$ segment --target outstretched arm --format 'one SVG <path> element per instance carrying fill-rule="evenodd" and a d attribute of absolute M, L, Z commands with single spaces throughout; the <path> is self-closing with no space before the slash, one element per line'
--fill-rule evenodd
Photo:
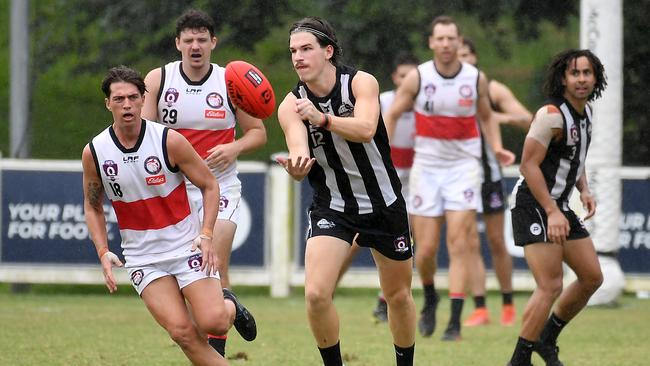
<path fill-rule="evenodd" d="M 312 166 L 315 162 L 315 159 L 310 157 L 308 141 L 308 131 L 302 121 L 302 117 L 298 113 L 296 103 L 298 99 L 292 93 L 288 93 L 278 108 L 278 119 L 285 136 L 285 138 L 289 152 L 289 159 L 279 158 L 277 160 L 295 180 L 300 181 L 308 174 Z M 314 129 L 315 130 L 311 132 L 315 135 L 322 133 Z"/>

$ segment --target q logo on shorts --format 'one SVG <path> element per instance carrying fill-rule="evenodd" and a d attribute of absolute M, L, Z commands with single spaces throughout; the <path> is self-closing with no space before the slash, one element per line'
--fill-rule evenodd
<path fill-rule="evenodd" d="M 542 230 L 541 225 L 537 223 L 533 223 L 530 227 L 530 231 L 533 235 L 537 236 L 541 234 Z"/>
<path fill-rule="evenodd" d="M 189 257 L 187 264 L 188 263 L 189 268 L 194 270 L 195 272 L 199 271 L 202 264 L 202 255 L 200 254 L 196 254 Z"/>
<path fill-rule="evenodd" d="M 400 236 L 394 240 L 394 245 L 395 251 L 399 253 L 403 253 L 409 250 L 409 246 L 407 243 L 406 237 L 404 236 Z"/>
<path fill-rule="evenodd" d="M 131 279 L 132 283 L 136 286 L 139 286 L 143 279 L 144 275 L 143 270 L 139 269 L 138 269 L 131 274 Z"/>

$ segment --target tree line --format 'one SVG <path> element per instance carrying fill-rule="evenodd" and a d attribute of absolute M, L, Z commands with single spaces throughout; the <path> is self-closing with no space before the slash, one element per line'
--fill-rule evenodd
<path fill-rule="evenodd" d="M 242 59 L 257 65 L 269 78 L 280 101 L 296 82 L 288 51 L 288 29 L 293 22 L 309 14 L 327 18 L 335 28 L 344 52 L 344 60 L 374 74 L 383 90 L 391 89 L 390 74 L 393 59 L 399 52 L 411 52 L 424 61 L 432 57 L 427 45 L 430 21 L 438 14 L 453 15 L 461 26 L 462 34 L 475 40 L 479 53 L 479 66 L 487 75 L 507 84 L 530 110 L 542 103 L 541 86 L 546 64 L 554 54 L 566 48 L 579 46 L 578 1 L 472 0 L 403 0 L 399 1 L 381 0 L 240 0 L 235 4 L 222 0 L 195 0 L 175 1 L 42 0 L 30 2 L 30 80 L 26 80 L 32 93 L 30 104 L 30 134 L 31 156 L 35 158 L 78 159 L 85 143 L 108 124 L 111 115 L 105 110 L 99 84 L 107 69 L 123 63 L 144 73 L 179 57 L 174 45 L 174 21 L 186 8 L 194 7 L 206 11 L 216 20 L 219 43 L 212 61 L 224 65 L 231 60 Z M 645 41 L 643 9 L 650 7 L 650 0 L 640 0 L 624 6 L 624 110 L 623 161 L 625 165 L 650 165 L 650 121 L 645 110 L 645 83 L 650 77 L 646 62 L 650 47 Z M 286 149 L 275 115 L 266 121 L 270 141 L 265 148 L 244 158 L 266 161 L 271 153 Z M 9 87 L 0 89 L 0 149 L 5 156 L 9 153 Z M 0 38 L 0 82 L 9 85 L 9 34 L 7 30 Z M 504 144 L 519 154 L 524 136 L 520 131 L 504 129 Z M 0 21 L 8 27 L 10 1 L 0 2 Z"/>

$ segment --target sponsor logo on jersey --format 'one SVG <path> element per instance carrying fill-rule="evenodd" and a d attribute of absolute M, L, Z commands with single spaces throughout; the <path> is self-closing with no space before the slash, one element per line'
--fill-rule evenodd
<path fill-rule="evenodd" d="M 102 165 L 102 169 L 106 175 L 111 181 L 115 181 L 117 177 L 118 173 L 118 167 L 116 163 L 114 161 L 110 160 L 106 160 Z"/>
<path fill-rule="evenodd" d="M 263 79 L 255 70 L 251 69 L 246 73 L 245 78 L 256 88 L 263 83 Z"/>
<path fill-rule="evenodd" d="M 136 286 L 139 286 L 143 279 L 144 275 L 143 270 L 139 269 L 131 273 L 131 279 L 132 283 Z"/>
<path fill-rule="evenodd" d="M 123 157 L 123 161 L 125 164 L 128 163 L 135 163 L 139 160 L 139 156 L 135 155 L 136 156 L 125 156 Z"/>
<path fill-rule="evenodd" d="M 165 93 L 164 96 L 164 100 L 168 107 L 170 107 L 178 101 L 179 96 L 179 92 L 174 88 L 168 88 Z"/>
<path fill-rule="evenodd" d="M 212 108 L 218 109 L 223 107 L 224 98 L 218 93 L 216 92 L 210 92 L 206 97 L 206 103 Z"/>
<path fill-rule="evenodd" d="M 336 225 L 332 222 L 328 220 L 323 218 L 324 219 L 320 219 L 317 223 L 317 226 L 321 229 L 330 229 L 335 227 Z"/>
<path fill-rule="evenodd" d="M 399 236 L 401 237 L 396 238 L 393 243 L 394 245 L 395 251 L 399 253 L 403 253 L 408 251 L 410 247 L 409 243 L 406 237 L 404 236 Z"/>
<path fill-rule="evenodd" d="M 191 88 L 186 88 L 186 92 L 185 90 L 186 95 L 197 95 L 202 93 L 202 89 L 201 88 L 193 87 Z"/>
<path fill-rule="evenodd" d="M 459 99 L 458 102 L 458 106 L 463 107 L 469 107 L 473 106 L 474 102 L 474 99 Z"/>
<path fill-rule="evenodd" d="M 202 255 L 200 254 L 195 254 L 188 258 L 188 265 L 189 269 L 193 269 L 196 272 L 200 271 L 200 268 L 202 264 Z"/>
<path fill-rule="evenodd" d="M 205 110 L 204 113 L 204 117 L 208 119 L 224 119 L 226 114 L 227 113 L 223 110 Z"/>
<path fill-rule="evenodd" d="M 460 86 L 459 90 L 459 94 L 465 99 L 467 99 L 472 98 L 473 94 L 473 91 L 471 86 L 465 84 L 465 85 Z"/>
<path fill-rule="evenodd" d="M 574 144 L 579 142 L 579 133 L 577 128 L 574 124 L 570 129 L 570 135 L 572 140 Z"/>
<path fill-rule="evenodd" d="M 428 98 L 430 98 L 435 94 L 436 90 L 436 86 L 433 84 L 427 84 L 424 89 L 425 95 Z"/>
<path fill-rule="evenodd" d="M 163 175 L 151 176 L 146 178 L 146 184 L 149 185 L 160 185 L 166 183 L 166 178 L 164 174 Z"/>
<path fill-rule="evenodd" d="M 542 233 L 542 229 L 541 225 L 537 223 L 533 223 L 530 227 L 530 233 L 536 236 L 541 234 Z"/>
<path fill-rule="evenodd" d="M 145 170 L 151 175 L 155 175 L 159 173 L 162 169 L 162 165 L 158 157 L 156 156 L 150 156 L 145 160 L 144 165 Z"/>
<path fill-rule="evenodd" d="M 339 108 L 338 111 L 338 115 L 342 117 L 350 117 L 354 115 L 354 106 L 347 103 L 343 102 Z"/>
<path fill-rule="evenodd" d="M 220 197 L 219 206 L 219 212 L 222 212 L 228 207 L 229 201 L 226 196 L 222 196 Z"/>

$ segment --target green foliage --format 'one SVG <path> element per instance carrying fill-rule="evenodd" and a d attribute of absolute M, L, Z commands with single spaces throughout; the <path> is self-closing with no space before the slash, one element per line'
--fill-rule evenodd
<path fill-rule="evenodd" d="M 109 295 L 104 287 L 72 286 L 36 286 L 31 293 L 14 295 L 0 284 L 0 325 L 0 365 L 129 365 L 185 365 L 189 364 L 179 348 L 153 319 L 130 285 L 120 285 L 117 295 Z M 308 325 L 301 287 L 294 289 L 293 295 L 285 299 L 268 298 L 268 289 L 235 288 L 239 297 L 255 315 L 259 331 L 257 340 L 249 343 L 242 340 L 234 330 L 230 332 L 226 349 L 231 365 L 319 365 L 320 357 Z M 561 360 L 570 365 L 604 365 L 633 366 L 646 364 L 649 353 L 640 345 L 646 334 L 650 316 L 647 301 L 624 296 L 619 309 L 588 308 L 572 321 L 559 338 Z M 530 294 L 518 294 L 515 298 L 519 321 L 515 327 L 502 327 L 497 324 L 501 296 L 492 293 L 487 300 L 494 323 L 484 327 L 464 328 L 462 342 L 440 342 L 440 324 L 432 338 L 416 337 L 415 361 L 417 365 L 504 365 L 511 354 L 518 335 L 523 307 Z M 341 348 L 347 366 L 373 366 L 394 364 L 394 353 L 389 328 L 384 324 L 375 324 L 370 315 L 375 302 L 376 289 L 344 289 L 337 292 L 335 302 L 341 322 Z M 447 321 L 449 301 L 442 301 L 438 310 L 441 326 Z M 417 306 L 422 303 L 422 291 L 416 290 L 414 294 Z M 536 354 L 533 359 L 533 364 L 544 364 Z M 465 314 L 469 314 L 472 305 L 466 304 Z"/>
<path fill-rule="evenodd" d="M 30 60 L 31 80 L 26 81 L 33 93 L 30 106 L 31 118 L 32 154 L 33 158 L 78 159 L 80 149 L 90 138 L 104 128 L 110 117 L 105 111 L 99 85 L 106 70 L 111 66 L 126 64 L 144 73 L 180 57 L 174 45 L 175 19 L 186 9 L 192 7 L 206 10 L 216 19 L 219 44 L 212 61 L 224 65 L 230 60 L 243 59 L 255 64 L 270 78 L 279 103 L 297 81 L 287 50 L 289 25 L 307 15 L 323 16 L 335 26 L 339 40 L 344 50 L 344 61 L 376 75 L 382 90 L 392 89 L 390 74 L 394 56 L 401 51 L 410 51 L 425 60 L 432 56 L 427 44 L 430 22 L 435 15 L 450 14 L 457 19 L 464 34 L 474 39 L 480 54 L 480 65 L 487 75 L 508 85 L 529 109 L 535 109 L 542 101 L 540 86 L 546 64 L 552 55 L 565 48 L 578 46 L 577 1 L 459 0 L 353 0 L 238 1 L 236 7 L 223 0 L 194 0 L 172 1 L 144 0 L 134 2 L 102 0 L 30 0 Z M 645 110 L 645 85 L 650 76 L 644 61 L 650 53 L 648 45 L 643 42 L 645 27 L 642 8 L 650 6 L 650 0 L 624 6 L 625 32 L 624 146 L 633 148 L 624 148 L 624 163 L 647 165 L 650 160 L 650 121 Z M 266 122 L 269 139 L 265 147 L 242 158 L 266 161 L 271 153 L 287 149 L 274 114 Z M 9 1 L 0 1 L 0 20 L 8 28 L 0 37 L 0 84 L 9 85 Z M 0 149 L 6 156 L 9 152 L 9 89 L 4 87 L 0 92 Z M 505 128 L 504 138 L 505 146 L 518 153 L 524 136 L 521 132 Z"/>

